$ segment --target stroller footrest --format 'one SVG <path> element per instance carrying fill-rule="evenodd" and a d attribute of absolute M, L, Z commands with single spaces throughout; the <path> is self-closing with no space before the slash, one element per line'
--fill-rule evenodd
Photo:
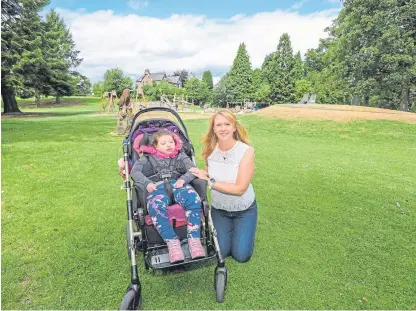
<path fill-rule="evenodd" d="M 149 264 L 152 269 L 161 269 L 170 267 L 178 265 L 181 265 L 192 262 L 202 261 L 212 257 L 213 256 L 209 257 L 208 256 L 201 258 L 196 259 L 192 259 L 187 243 L 183 244 L 182 245 L 182 249 L 184 252 L 185 256 L 185 260 L 181 262 L 174 263 L 174 264 L 170 263 L 169 258 L 169 256 L 167 248 L 153 252 L 149 252 L 148 256 L 148 260 Z M 203 247 L 207 255 L 207 250 L 205 245 L 203 245 Z"/>

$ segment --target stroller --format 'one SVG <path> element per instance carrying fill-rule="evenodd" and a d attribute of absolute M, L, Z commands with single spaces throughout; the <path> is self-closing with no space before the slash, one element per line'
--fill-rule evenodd
<path fill-rule="evenodd" d="M 139 146 L 149 144 L 151 135 L 161 129 L 166 129 L 179 136 L 183 143 L 182 149 L 190 158 L 195 163 L 194 149 L 188 135 L 187 130 L 179 115 L 172 109 L 161 107 L 143 109 L 135 115 L 131 123 L 132 125 L 122 144 L 123 148 L 126 178 L 124 184 L 127 195 L 127 224 L 126 228 L 128 256 L 131 261 L 131 282 L 120 305 L 120 310 L 139 310 L 142 301 L 141 288 L 136 260 L 136 252 L 142 252 L 143 256 L 145 269 L 163 269 L 198 262 L 208 261 L 216 257 L 218 261 L 214 274 L 214 288 L 216 292 L 216 298 L 217 302 L 223 302 L 227 279 L 227 272 L 224 261 L 221 255 L 215 229 L 212 220 L 207 195 L 207 182 L 199 179 L 194 179 L 191 184 L 201 198 L 201 243 L 205 249 L 206 257 L 192 259 L 187 243 L 187 221 L 183 208 L 177 204 L 169 206 L 168 211 L 169 218 L 175 232 L 181 240 L 181 245 L 185 255 L 184 261 L 177 263 L 170 263 L 167 246 L 154 227 L 151 218 L 148 214 L 146 198 L 148 194 L 131 185 L 129 171 L 134 163 L 141 157 L 137 151 Z M 152 168 L 144 167 L 143 172 L 152 172 Z"/>

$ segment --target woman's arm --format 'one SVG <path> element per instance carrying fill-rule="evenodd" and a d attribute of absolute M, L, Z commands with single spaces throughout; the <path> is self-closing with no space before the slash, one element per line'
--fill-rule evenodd
<path fill-rule="evenodd" d="M 249 148 L 245 153 L 241 161 L 239 166 L 237 178 L 235 183 L 221 182 L 217 182 L 213 185 L 213 189 L 228 194 L 236 195 L 240 195 L 244 194 L 248 187 L 250 183 L 254 173 L 254 148 Z M 207 172 L 202 170 L 190 170 L 194 175 L 202 179 L 208 180 L 211 179 L 207 176 Z"/>

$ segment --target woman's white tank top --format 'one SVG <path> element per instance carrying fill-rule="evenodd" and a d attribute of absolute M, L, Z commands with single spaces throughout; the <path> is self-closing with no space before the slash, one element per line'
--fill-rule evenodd
<path fill-rule="evenodd" d="M 225 152 L 220 151 L 217 146 L 208 158 L 208 173 L 210 177 L 215 179 L 218 182 L 224 182 L 235 183 L 236 181 L 241 160 L 248 149 L 253 148 L 243 142 L 237 141 L 233 148 Z M 226 194 L 213 189 L 211 194 L 212 206 L 218 209 L 229 211 L 242 211 L 250 207 L 254 201 L 255 195 L 251 182 L 244 194 L 240 196 L 236 195 Z"/>

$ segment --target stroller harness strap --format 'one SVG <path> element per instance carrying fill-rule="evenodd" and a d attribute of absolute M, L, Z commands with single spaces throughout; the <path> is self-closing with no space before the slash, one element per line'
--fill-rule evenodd
<path fill-rule="evenodd" d="M 169 198 L 169 205 L 172 205 L 174 200 L 173 195 L 173 190 L 170 181 L 173 179 L 177 179 L 182 175 L 176 170 L 177 164 L 177 158 L 165 159 L 162 161 L 156 161 L 153 157 L 146 154 L 146 156 L 152 168 L 154 175 L 148 176 L 149 179 L 155 182 L 159 182 L 163 181 L 164 185 L 165 191 Z"/>

